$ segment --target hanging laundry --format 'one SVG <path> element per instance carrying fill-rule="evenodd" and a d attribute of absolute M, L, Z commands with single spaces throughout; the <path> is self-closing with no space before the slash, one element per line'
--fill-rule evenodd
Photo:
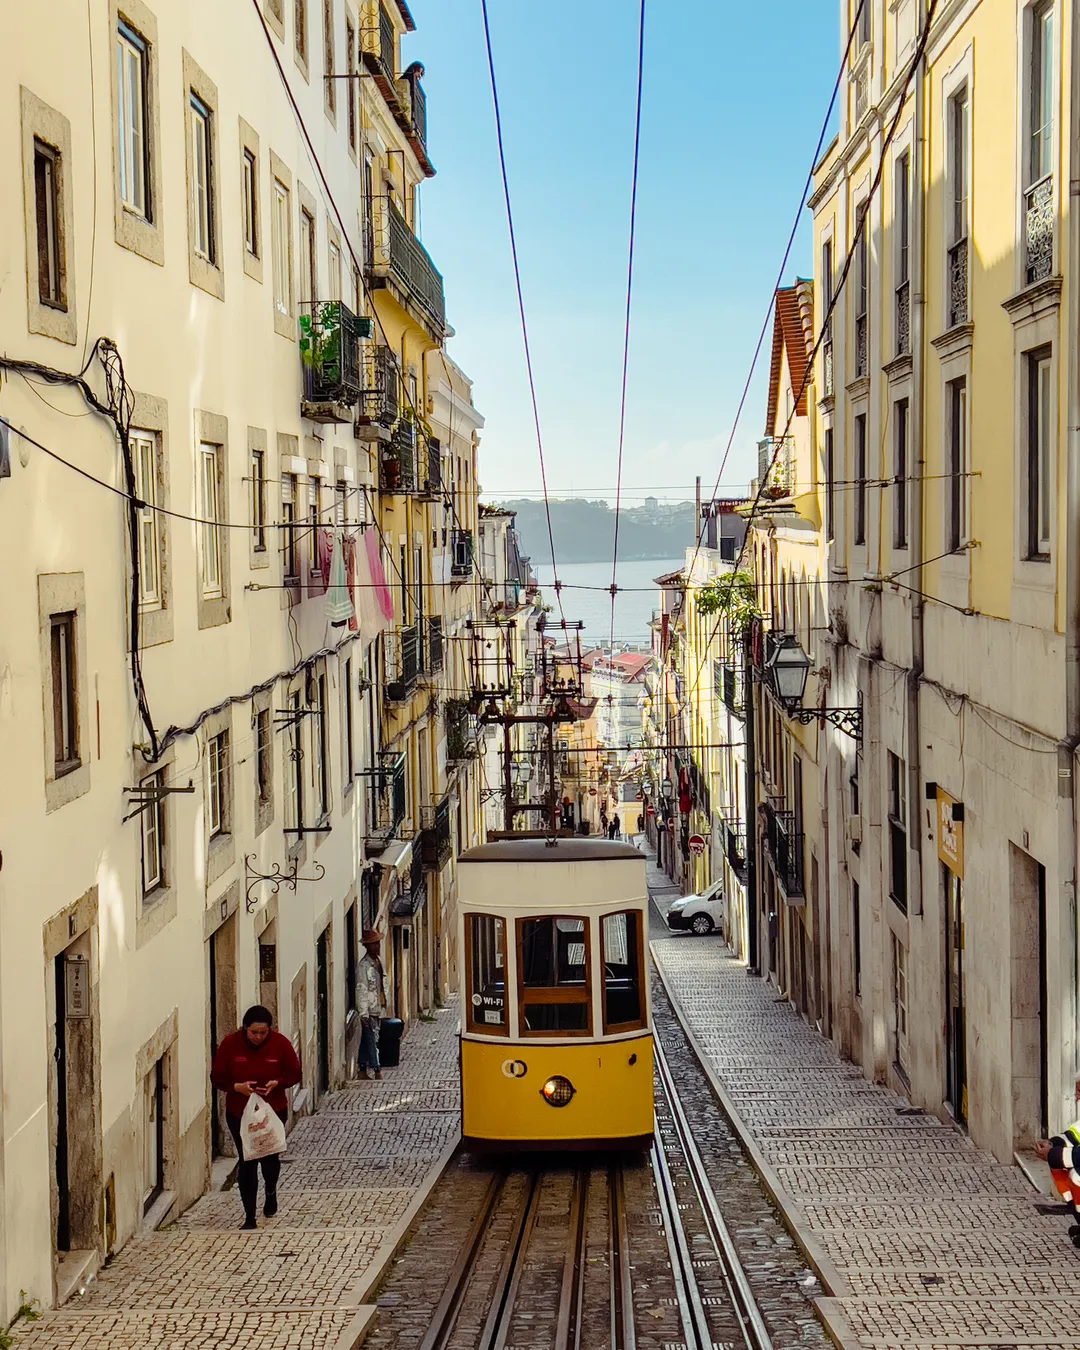
<path fill-rule="evenodd" d="M 332 531 L 330 558 L 327 566 L 327 618 L 332 626 L 341 627 L 356 616 L 348 584 L 342 539 L 339 530 Z"/>
<path fill-rule="evenodd" d="M 309 588 L 309 596 L 325 594 L 327 589 L 333 548 L 333 530 L 320 528 L 315 532 L 316 560 L 319 575 L 312 576 Z"/>
<path fill-rule="evenodd" d="M 365 531 L 364 542 L 368 560 L 368 568 L 375 592 L 382 618 L 386 624 L 392 621 L 394 616 L 393 599 L 387 584 L 379 546 L 379 539 L 376 530 Z"/>

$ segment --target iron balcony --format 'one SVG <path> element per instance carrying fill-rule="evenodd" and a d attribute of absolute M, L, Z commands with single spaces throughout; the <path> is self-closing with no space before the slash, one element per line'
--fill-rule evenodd
<path fill-rule="evenodd" d="M 421 624 L 418 623 L 384 634 L 384 657 L 386 677 L 385 696 L 388 702 L 405 702 L 415 690 L 422 663 Z"/>
<path fill-rule="evenodd" d="M 392 201 L 385 194 L 372 202 L 372 242 L 370 265 L 370 280 L 374 286 L 389 286 L 397 292 L 397 298 L 440 343 L 446 336 L 445 302 L 442 276 L 434 266 L 430 257 Z"/>
<path fill-rule="evenodd" d="M 450 799 L 446 797 L 432 806 L 421 808 L 421 830 L 420 845 L 423 864 L 427 870 L 440 871 L 449 860 L 452 852 L 450 818 Z"/>
<path fill-rule="evenodd" d="M 341 301 L 308 301 L 299 306 L 299 349 L 302 363 L 304 385 L 302 415 L 319 422 L 352 422 L 352 410 L 361 396 L 360 336 L 370 336 L 371 320 L 358 318 Z"/>

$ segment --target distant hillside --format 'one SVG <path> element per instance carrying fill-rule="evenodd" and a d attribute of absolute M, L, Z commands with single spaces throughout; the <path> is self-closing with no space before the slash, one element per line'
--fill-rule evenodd
<path fill-rule="evenodd" d="M 619 511 L 619 558 L 624 561 L 668 559 L 679 556 L 695 540 L 694 502 L 662 504 L 657 508 L 639 506 Z M 606 561 L 612 557 L 615 512 L 607 502 L 576 499 L 554 499 L 549 503 L 556 555 L 561 563 Z M 543 501 L 519 499 L 503 501 L 497 504 L 517 512 L 517 524 L 522 550 L 536 564 L 551 564 L 551 555 Z"/>

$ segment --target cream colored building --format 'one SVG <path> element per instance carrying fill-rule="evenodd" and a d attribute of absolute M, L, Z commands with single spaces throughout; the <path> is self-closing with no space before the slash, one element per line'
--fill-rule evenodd
<path fill-rule="evenodd" d="M 155 5 L 144 0 L 93 0 L 81 23 L 46 0 L 8 16 L 0 62 L 0 152 L 16 186 L 0 203 L 2 373 L 0 415 L 9 425 L 10 477 L 0 477 L 0 542 L 8 581 L 0 608 L 0 1323 L 15 1313 L 21 1290 L 49 1305 L 142 1226 L 176 1214 L 204 1190 L 228 1142 L 207 1080 L 209 1050 L 250 1002 L 267 1002 L 305 1062 L 293 1111 L 310 1110 L 350 1072 L 352 985 L 360 930 L 371 923 L 401 931 L 383 861 L 390 840 L 420 849 L 432 899 L 408 917 L 422 937 L 407 968 L 388 945 L 395 1009 L 408 1016 L 447 987 L 454 878 L 438 820 L 423 813 L 448 802 L 454 848 L 475 839 L 480 813 L 471 760 L 451 771 L 438 704 L 452 665 L 431 673 L 426 744 L 389 763 L 396 727 L 383 676 L 403 594 L 428 581 L 449 639 L 466 623 L 474 592 L 470 565 L 446 588 L 443 558 L 475 525 L 476 416 L 464 377 L 441 358 L 441 282 L 414 235 L 417 185 L 429 171 L 419 71 L 402 68 L 401 37 L 414 26 L 404 0 Z M 445 477 L 408 527 L 422 554 L 402 564 L 380 489 L 380 426 L 392 437 L 409 407 L 431 428 Z M 353 576 L 355 624 L 328 604 L 346 594 L 338 567 Z M 415 345 L 394 306 L 429 326 Z"/>
<path fill-rule="evenodd" d="M 1076 181 L 1075 12 L 1061 2 L 938 6 L 922 60 L 915 65 L 926 5 L 869 4 L 845 87 L 839 139 L 817 168 L 813 198 L 818 325 L 826 325 L 812 392 L 834 526 L 829 575 L 829 703 L 863 707 L 862 746 L 834 733 L 823 770 L 830 829 L 830 993 L 836 1042 L 872 1076 L 909 1092 L 916 1104 L 964 1124 L 974 1140 L 1002 1159 L 1073 1118 L 1078 1049 L 1075 778 L 1080 709 L 1077 670 L 1078 294 L 1073 275 L 1077 221 L 1067 184 Z M 854 264 L 831 322 L 824 319 L 850 249 Z"/>

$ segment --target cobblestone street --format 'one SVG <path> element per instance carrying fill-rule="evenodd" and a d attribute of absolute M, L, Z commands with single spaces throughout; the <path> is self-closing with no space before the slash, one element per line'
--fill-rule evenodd
<path fill-rule="evenodd" d="M 1002 1166 L 962 1135 L 885 1088 L 870 1084 L 762 980 L 751 978 L 717 937 L 699 938 L 678 934 L 654 940 L 653 955 L 660 974 L 780 1205 L 797 1229 L 831 1295 L 821 1305 L 838 1340 L 879 1350 L 975 1347 L 1080 1346 L 1080 1294 L 1070 1293 L 1080 1272 L 1080 1259 L 1068 1240 L 1065 1217 L 1036 1207 L 1047 1203 L 1017 1167 Z M 662 911 L 674 895 L 668 878 L 650 863 L 650 890 Z"/>
<path fill-rule="evenodd" d="M 240 1350 L 349 1350 L 361 1339 L 374 1309 L 360 1306 L 389 1260 L 411 1213 L 428 1192 L 459 1132 L 455 1009 L 441 1011 L 434 1023 L 417 1023 L 403 1042 L 401 1068 L 385 1070 L 382 1082 L 359 1082 L 334 1094 L 318 1114 L 301 1119 L 291 1134 L 282 1167 L 279 1214 L 269 1221 L 260 1215 L 258 1233 L 238 1232 L 242 1212 L 235 1188 L 206 1196 L 168 1228 L 133 1239 L 85 1291 L 17 1336 L 19 1350 L 142 1350 L 199 1350 L 225 1346 Z"/>

